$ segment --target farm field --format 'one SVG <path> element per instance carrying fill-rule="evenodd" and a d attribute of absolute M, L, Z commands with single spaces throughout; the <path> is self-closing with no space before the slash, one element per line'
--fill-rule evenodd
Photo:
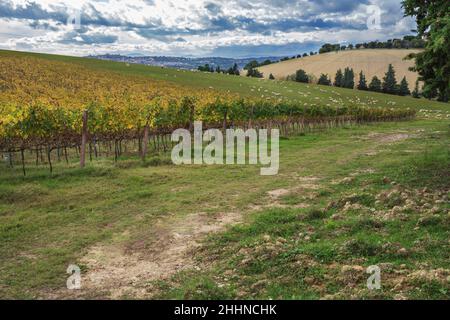
<path fill-rule="evenodd" d="M 343 70 L 347 67 L 353 68 L 356 75 L 362 70 L 369 82 L 375 76 L 382 80 L 389 64 L 393 65 L 396 72 L 396 77 L 400 80 L 405 76 L 409 84 L 411 92 L 413 90 L 418 75 L 408 69 L 414 65 L 414 60 L 403 60 L 408 54 L 420 52 L 418 49 L 357 49 L 345 51 L 332 52 L 285 61 L 258 68 L 263 73 L 266 78 L 272 73 L 276 79 L 284 79 L 288 76 L 293 74 L 299 69 L 305 70 L 308 74 L 312 74 L 318 79 L 322 73 L 328 74 L 333 81 L 338 68 Z"/>
<path fill-rule="evenodd" d="M 0 298 L 123 298 L 232 299 L 236 298 L 309 299 L 377 298 L 386 299 L 445 299 L 449 297 L 449 266 L 450 105 L 432 101 L 313 85 L 193 72 L 70 57 L 0 51 L 0 64 L 22 71 L 22 77 L 14 77 L 15 90 L 4 89 L 1 102 L 21 96 L 31 100 L 36 91 L 26 89 L 59 74 L 75 70 L 70 81 L 84 83 L 79 74 L 108 79 L 91 85 L 102 93 L 113 80 L 120 90 L 135 93 L 162 90 L 178 95 L 188 92 L 209 95 L 219 94 L 262 99 L 266 98 L 324 107 L 359 106 L 418 111 L 415 120 L 350 125 L 283 136 L 280 142 L 280 173 L 274 176 L 260 176 L 258 166 L 175 166 L 168 161 L 170 154 L 150 149 L 146 163 L 140 160 L 134 145 L 130 145 L 117 162 L 106 156 L 89 161 L 84 169 L 78 168 L 78 158 L 73 155 L 68 163 L 54 159 L 53 173 L 49 173 L 45 160 L 35 166 L 33 155 L 26 152 L 27 176 L 17 162 L 12 169 L 5 160 L 0 166 Z M 46 103 L 58 103 L 70 109 L 83 107 L 82 103 L 90 99 L 89 90 L 80 88 L 68 93 L 62 89 L 64 85 L 54 80 L 52 93 L 41 94 Z M 374 263 L 382 267 L 382 290 L 370 291 L 366 287 L 366 268 Z M 81 266 L 83 286 L 82 290 L 66 290 L 67 270 L 69 263 Z M 86 100 L 74 101 L 68 98 L 81 92 Z M 24 65 L 34 67 L 20 69 L 21 58 Z M 3 72 L 0 79 L 8 83 Z"/>

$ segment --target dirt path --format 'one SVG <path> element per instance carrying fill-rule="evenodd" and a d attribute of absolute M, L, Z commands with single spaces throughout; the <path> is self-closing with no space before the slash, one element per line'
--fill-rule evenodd
<path fill-rule="evenodd" d="M 88 269 L 82 273 L 82 289 L 73 291 L 63 290 L 55 296 L 70 298 L 99 297 L 103 298 L 116 299 L 127 297 L 140 299 L 151 298 L 153 294 L 151 282 L 166 279 L 178 272 L 187 269 L 195 269 L 202 270 L 204 266 L 195 261 L 194 256 L 195 250 L 209 234 L 222 231 L 227 227 L 242 222 L 245 212 L 252 211 L 257 211 L 267 208 L 281 206 L 278 202 L 280 197 L 298 189 L 317 189 L 317 177 L 297 177 L 294 189 L 279 189 L 268 191 L 267 195 L 268 203 L 257 206 L 250 206 L 247 211 L 222 213 L 212 216 L 202 213 L 191 214 L 180 218 L 171 218 L 160 221 L 151 227 L 152 236 L 155 240 L 149 248 L 143 248 L 138 241 L 130 246 L 125 246 L 122 241 L 113 239 L 111 243 L 98 245 L 91 247 L 86 255 L 78 262 Z M 129 232 L 125 232 L 117 238 L 127 238 Z"/>
<path fill-rule="evenodd" d="M 113 239 L 111 243 L 98 245 L 91 247 L 86 255 L 80 260 L 80 264 L 86 267 L 87 271 L 82 273 L 82 289 L 73 291 L 61 290 L 57 297 L 75 298 L 94 297 L 117 299 L 127 297 L 140 299 L 145 298 L 151 298 L 154 292 L 151 283 L 156 280 L 164 280 L 180 271 L 188 269 L 196 269 L 200 270 L 208 266 L 201 265 L 193 259 L 194 251 L 209 234 L 221 231 L 228 226 L 242 222 L 246 210 L 239 212 L 220 213 L 214 216 L 203 213 L 190 214 L 186 216 L 161 220 L 151 227 L 152 239 L 155 239 L 150 247 L 140 246 L 139 241 L 128 247 L 124 245 L 123 238 L 129 238 L 127 233 L 118 236 L 122 241 Z M 281 198 L 292 193 L 301 193 L 307 198 L 320 188 L 320 178 L 312 176 L 307 177 L 291 176 L 291 187 L 267 191 L 266 203 L 250 206 L 247 211 L 258 211 L 266 208 L 287 206 L 280 203 Z M 390 144 L 409 138 L 408 134 L 369 134 L 365 139 L 375 140 L 377 145 Z M 309 206 L 308 201 L 290 207 L 304 208 Z"/>
<path fill-rule="evenodd" d="M 212 217 L 204 213 L 191 214 L 179 219 L 172 219 L 168 221 L 160 222 L 154 227 L 156 240 L 149 249 L 131 250 L 122 245 L 114 243 L 106 245 L 100 245 L 92 247 L 86 256 L 81 259 L 80 264 L 87 266 L 87 272 L 82 274 L 82 289 L 75 292 L 75 296 L 97 295 L 100 291 L 102 297 L 116 299 L 124 297 L 141 298 L 148 298 L 152 296 L 152 289 L 150 283 L 155 280 L 163 280 L 184 269 L 201 268 L 193 259 L 193 251 L 208 234 L 220 231 L 227 226 L 239 223 L 242 219 L 242 214 L 232 212 L 230 213 L 222 213 Z"/>
<path fill-rule="evenodd" d="M 369 150 L 364 154 L 367 156 L 373 156 L 378 154 L 379 152 L 378 148 L 385 147 L 410 138 L 416 137 L 416 135 L 408 133 L 381 133 L 373 132 L 364 137 L 363 136 L 363 140 L 371 140 L 375 142 L 375 145 Z"/>

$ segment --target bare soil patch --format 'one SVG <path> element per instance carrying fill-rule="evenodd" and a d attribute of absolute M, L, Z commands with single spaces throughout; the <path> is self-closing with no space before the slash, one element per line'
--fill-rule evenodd
<path fill-rule="evenodd" d="M 405 140 L 413 136 L 411 135 L 406 133 L 402 133 L 384 134 L 373 133 L 368 135 L 368 137 L 374 140 L 378 143 L 384 143 L 382 144 L 389 143 L 394 143 L 400 141 Z"/>
<path fill-rule="evenodd" d="M 116 299 L 126 297 L 139 298 L 150 298 L 152 294 L 152 281 L 166 279 L 179 271 L 186 269 L 199 269 L 203 267 L 197 264 L 193 258 L 193 251 L 201 245 L 201 241 L 209 234 L 222 230 L 227 226 L 240 222 L 242 218 L 242 213 L 232 212 L 228 213 L 222 213 L 212 217 L 204 213 L 189 214 L 181 219 L 173 219 L 173 221 L 163 221 L 154 226 L 156 230 L 156 238 L 150 249 L 139 248 L 139 243 L 127 248 L 123 243 L 102 244 L 91 247 L 87 254 L 81 259 L 80 264 L 87 266 L 87 271 L 82 273 L 82 289 L 72 291 L 64 290 L 52 295 L 57 297 L 70 295 L 70 298 L 81 298 L 87 296 L 97 296 L 101 292 L 101 298 Z"/>

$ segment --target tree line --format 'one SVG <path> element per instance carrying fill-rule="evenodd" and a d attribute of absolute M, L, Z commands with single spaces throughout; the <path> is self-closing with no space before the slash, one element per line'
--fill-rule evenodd
<path fill-rule="evenodd" d="M 227 69 L 223 69 L 219 66 L 216 66 L 214 69 L 214 66 L 207 64 L 198 67 L 197 70 L 203 72 L 208 72 L 215 73 L 213 72 L 219 73 L 233 75 L 240 75 L 240 73 L 238 65 L 235 62 L 234 65 L 231 67 Z"/>
<path fill-rule="evenodd" d="M 415 48 L 416 49 L 425 47 L 425 41 L 421 37 L 417 36 L 408 35 L 403 37 L 403 39 L 390 39 L 386 41 L 373 41 L 361 43 L 345 45 L 337 44 L 332 44 L 328 43 L 323 45 L 319 50 L 319 54 L 336 51 L 350 50 L 355 49 L 411 49 Z"/>
<path fill-rule="evenodd" d="M 388 69 L 381 81 L 376 75 L 372 78 L 370 83 L 368 84 L 363 71 L 360 71 L 358 84 L 356 86 L 357 90 L 370 91 L 390 94 L 403 96 L 412 95 L 416 98 L 420 98 L 419 85 L 418 81 L 416 82 L 416 86 L 413 92 L 410 91 L 408 82 L 404 76 L 398 84 L 396 77 L 394 68 L 392 64 L 389 64 Z M 332 86 L 344 88 L 355 89 L 355 74 L 352 68 L 347 67 L 343 70 L 338 68 L 333 82 L 327 74 L 321 74 L 317 82 L 320 85 Z M 309 83 L 313 82 L 313 76 L 306 73 L 303 69 L 300 69 L 288 79 L 303 83 Z"/>
<path fill-rule="evenodd" d="M 418 53 L 411 54 L 407 57 L 415 60 L 415 65 L 411 70 L 419 73 L 419 81 L 423 82 L 422 96 L 430 99 L 437 98 L 438 101 L 448 102 L 450 94 L 450 12 L 448 9 L 448 0 L 435 0 L 431 1 L 415 0 L 402 0 L 402 6 L 404 10 L 405 16 L 415 17 L 417 24 L 417 36 L 406 36 L 401 39 L 392 39 L 385 42 L 374 41 L 345 46 L 337 44 L 326 44 L 321 48 L 320 53 L 332 51 L 363 48 L 423 48 L 424 50 Z M 379 90 L 380 86 L 380 79 L 372 79 L 371 84 L 373 90 Z M 419 95 L 419 85 L 417 81 L 415 88 L 412 94 L 417 98 Z M 254 75 L 261 76 L 257 73 L 250 72 L 250 76 Z M 324 76 L 322 80 L 326 80 Z"/>
<path fill-rule="evenodd" d="M 258 62 L 257 60 L 253 60 L 246 64 L 243 69 L 249 71 L 247 76 L 254 77 L 262 77 L 262 75 L 253 72 L 256 68 L 275 63 L 312 56 L 328 52 L 348 50 L 359 49 L 375 49 L 379 48 L 388 49 L 402 49 L 425 48 L 425 40 L 424 40 L 418 36 L 409 35 L 402 38 L 404 39 L 390 39 L 384 42 L 378 41 L 373 41 L 361 43 L 345 45 L 339 44 L 332 44 L 328 43 L 323 45 L 318 51 L 311 51 L 308 53 L 299 54 L 291 56 L 284 57 L 279 60 L 273 60 L 268 59 L 262 62 Z M 207 69 L 202 71 L 208 71 L 213 72 L 216 70 L 212 67 L 211 71 Z"/>
<path fill-rule="evenodd" d="M 419 36 L 408 35 L 400 39 L 396 38 L 385 41 L 373 41 L 347 45 L 326 43 L 317 51 L 311 51 L 308 53 L 299 54 L 291 56 L 284 57 L 279 60 L 266 60 L 260 64 L 255 60 L 248 63 L 244 68 L 244 70 L 253 69 L 270 64 L 306 57 L 329 52 L 359 49 L 418 49 L 425 48 L 426 41 Z"/>

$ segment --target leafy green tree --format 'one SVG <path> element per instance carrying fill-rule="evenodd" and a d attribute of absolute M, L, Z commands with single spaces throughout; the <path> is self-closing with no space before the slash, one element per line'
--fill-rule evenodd
<path fill-rule="evenodd" d="M 244 70 L 247 70 L 255 68 L 259 66 L 258 62 L 255 60 L 253 60 L 251 61 L 244 66 Z"/>
<path fill-rule="evenodd" d="M 374 76 L 372 79 L 370 84 L 369 85 L 369 90 L 372 91 L 377 92 L 381 92 L 382 90 L 382 84 L 380 80 L 379 80 L 377 76 Z"/>
<path fill-rule="evenodd" d="M 429 100 L 436 98 L 436 97 L 438 94 L 438 93 L 437 89 L 431 89 L 425 90 L 425 87 L 423 87 L 422 90 L 422 96 L 427 99 L 431 99 Z"/>
<path fill-rule="evenodd" d="M 199 66 L 198 69 L 199 71 L 206 72 L 214 72 L 214 68 L 208 64 L 203 65 L 205 66 Z"/>
<path fill-rule="evenodd" d="M 419 80 L 416 80 L 415 87 L 412 93 L 412 96 L 415 98 L 420 98 L 419 85 Z"/>
<path fill-rule="evenodd" d="M 415 58 L 415 66 L 413 70 L 419 72 L 419 80 L 423 82 L 423 95 L 430 98 L 437 95 L 439 101 L 448 101 L 450 94 L 450 13 L 448 0 L 434 0 L 430 1 L 418 0 L 403 0 L 402 3 L 406 16 L 415 16 L 418 28 L 418 35 L 425 39 L 425 47 L 423 51 L 415 54 L 411 54 L 409 58 Z"/>
<path fill-rule="evenodd" d="M 296 71 L 295 80 L 297 82 L 307 83 L 309 82 L 309 78 L 305 71 L 302 69 L 300 69 Z"/>
<path fill-rule="evenodd" d="M 355 85 L 354 80 L 354 73 L 353 69 L 346 67 L 348 68 L 345 68 L 344 72 L 343 87 L 353 89 Z"/>
<path fill-rule="evenodd" d="M 364 73 L 363 75 L 363 71 L 361 71 L 359 75 L 359 82 L 357 88 L 358 90 L 362 90 L 367 91 L 368 89 L 366 79 Z"/>
<path fill-rule="evenodd" d="M 410 91 L 408 81 L 407 83 L 406 77 L 403 77 L 399 86 L 398 93 L 399 95 L 403 96 L 410 95 L 411 93 Z"/>
<path fill-rule="evenodd" d="M 323 85 L 331 86 L 329 85 L 331 85 L 331 81 L 328 76 L 329 75 L 325 74 L 322 73 L 319 78 L 318 80 L 318 84 Z"/>
<path fill-rule="evenodd" d="M 334 86 L 338 87 L 342 87 L 343 85 L 343 74 L 341 69 L 338 69 L 338 70 L 335 77 Z"/>
<path fill-rule="evenodd" d="M 338 51 L 340 49 L 340 45 L 338 44 L 332 44 L 326 43 L 328 44 L 324 44 L 319 50 L 319 54 L 335 51 Z"/>
<path fill-rule="evenodd" d="M 247 70 L 247 77 L 262 78 L 263 78 L 263 73 L 262 73 L 258 70 L 254 68 L 251 68 Z"/>
<path fill-rule="evenodd" d="M 393 94 L 397 94 L 397 82 L 395 76 L 395 72 L 394 68 L 391 63 L 390 65 L 389 63 L 388 70 L 385 74 L 382 85 L 382 90 L 384 93 Z"/>

